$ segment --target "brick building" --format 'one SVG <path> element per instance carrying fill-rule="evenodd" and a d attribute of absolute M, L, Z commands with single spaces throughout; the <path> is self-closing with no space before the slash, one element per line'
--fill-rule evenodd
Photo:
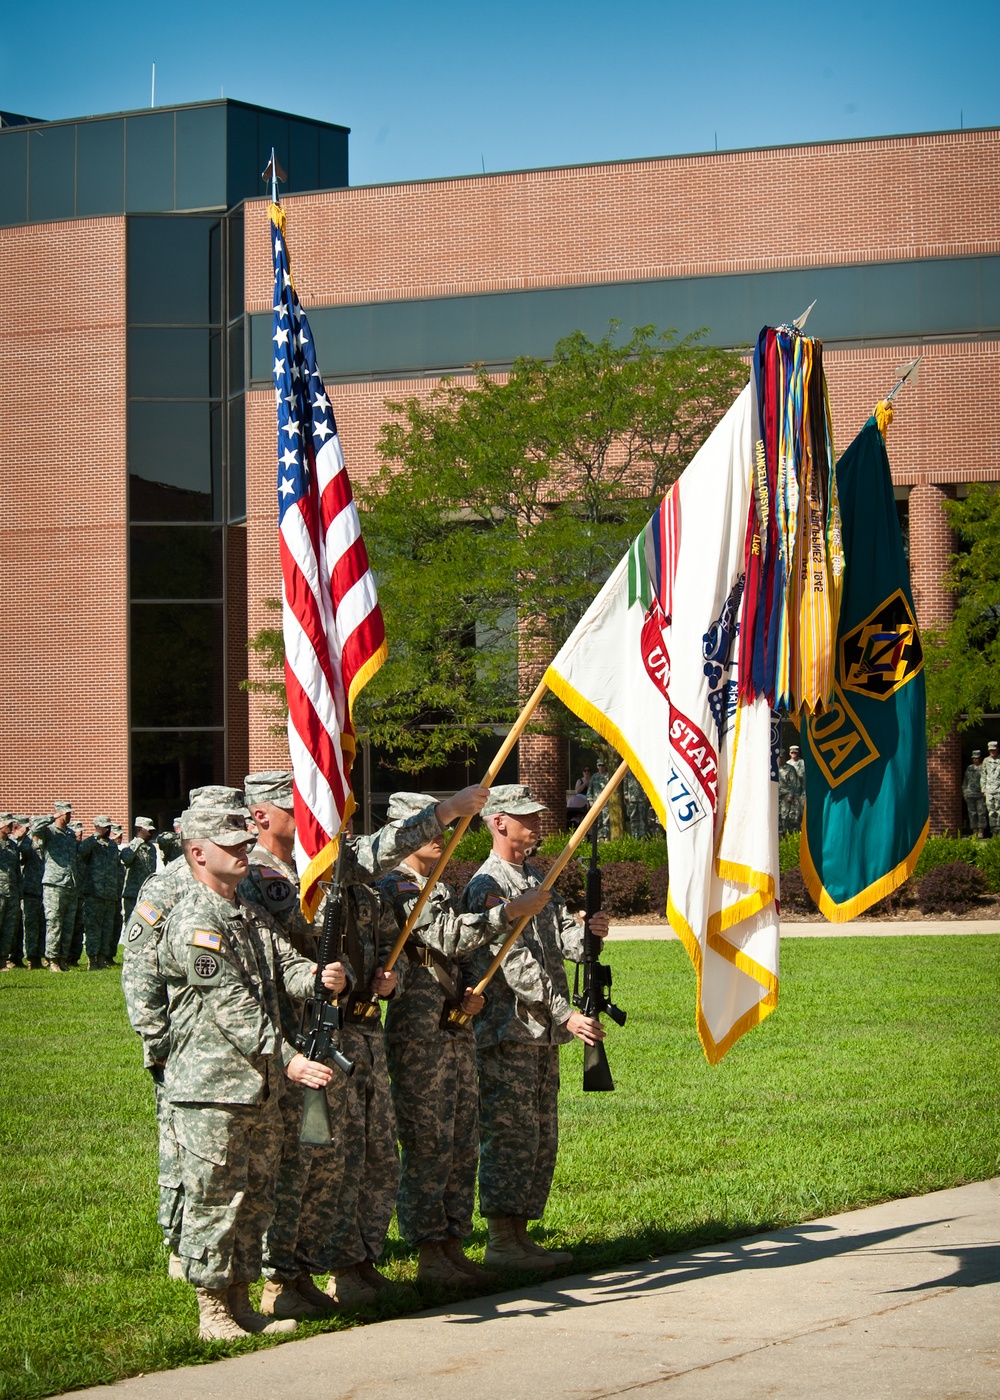
<path fill-rule="evenodd" d="M 713 344 L 748 344 L 764 322 L 789 319 L 817 298 L 809 330 L 823 338 L 838 446 L 845 447 L 907 359 L 925 354 L 920 386 L 903 394 L 888 443 L 921 624 L 946 621 L 950 602 L 939 581 L 952 544 L 941 504 L 971 482 L 1000 478 L 1000 129 L 698 155 L 359 188 L 347 186 L 347 131 L 228 101 L 0 131 L 0 223 L 8 352 L 0 372 L 5 425 L 2 542 L 7 578 L 24 601 L 9 607 L 1 701 L 7 745 L 0 772 L 3 801 L 24 808 L 67 794 L 87 818 L 100 808 L 172 816 L 188 786 L 288 761 L 262 702 L 242 692 L 246 638 L 272 619 L 263 602 L 280 591 L 275 525 L 268 220 L 259 177 L 273 144 L 285 170 L 289 246 L 353 479 L 373 471 L 384 399 L 429 392 L 439 377 L 481 362 L 501 372 L 519 354 L 544 355 L 572 329 L 603 335 L 609 319 L 690 330 L 708 326 Z M 932 830 L 959 826 L 962 747 L 957 738 L 931 755 Z M 521 760 L 558 806 L 566 755 L 540 740 L 522 746 Z"/>

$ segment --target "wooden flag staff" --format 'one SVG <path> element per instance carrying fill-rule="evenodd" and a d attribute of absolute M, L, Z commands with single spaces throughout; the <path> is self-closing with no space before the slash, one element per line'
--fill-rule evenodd
<path fill-rule="evenodd" d="M 544 878 L 540 888 L 550 889 L 593 825 L 598 819 L 605 805 L 628 771 L 628 764 L 623 760 L 597 798 Z M 489 965 L 484 975 L 473 989 L 475 995 L 481 995 L 530 920 L 534 915 L 524 915 L 513 927 Z M 446 1009 L 447 1024 L 452 1027 L 467 1024 L 471 1018 L 465 1015 L 457 1008 L 450 1007 Z"/>
<path fill-rule="evenodd" d="M 415 924 L 426 904 L 433 889 L 442 876 L 454 850 L 472 820 L 472 815 L 462 817 L 457 824 L 451 837 L 418 897 L 384 964 L 384 971 L 389 972 L 396 963 Z M 499 772 L 548 688 L 544 681 L 540 681 L 490 765 L 482 780 L 482 786 L 491 787 Z"/>

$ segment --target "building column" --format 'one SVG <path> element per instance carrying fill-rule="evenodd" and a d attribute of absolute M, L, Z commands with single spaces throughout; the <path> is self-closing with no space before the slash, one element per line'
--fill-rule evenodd
<path fill-rule="evenodd" d="M 955 487 L 921 483 L 912 488 L 909 497 L 909 523 L 911 583 L 918 624 L 922 630 L 947 626 L 954 615 L 954 597 L 942 582 L 948 566 L 949 556 L 955 552 L 955 541 L 944 511 L 944 502 L 955 497 Z M 931 834 L 960 831 L 962 826 L 961 769 L 961 749 L 959 736 L 953 733 L 928 753 Z"/>
<path fill-rule="evenodd" d="M 565 830 L 567 825 L 566 807 L 568 782 L 568 744 L 560 732 L 554 709 L 559 703 L 552 695 L 545 696 L 518 742 L 518 781 L 529 786 L 535 799 L 546 804 L 548 810 L 541 815 L 541 835 Z M 520 703 L 524 704 L 535 690 L 554 654 L 554 650 L 543 629 L 533 635 L 522 626 L 518 649 L 518 683 Z"/>

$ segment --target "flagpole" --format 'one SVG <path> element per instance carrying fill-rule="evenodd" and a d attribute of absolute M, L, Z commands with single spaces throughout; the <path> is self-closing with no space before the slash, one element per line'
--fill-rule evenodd
<path fill-rule="evenodd" d="M 923 358 L 922 354 L 896 372 L 901 376 L 883 400 L 879 401 L 873 412 L 880 433 L 885 438 L 887 428 L 892 423 L 894 415 L 892 401 L 898 392 L 906 385 L 912 382 L 915 386 L 919 379 L 919 367 Z"/>
<path fill-rule="evenodd" d="M 415 902 L 384 965 L 384 971 L 389 972 L 396 963 L 413 928 L 424 908 L 434 887 L 441 877 L 457 845 L 472 820 L 472 815 L 461 817 L 448 843 Z M 543 679 L 538 685 L 521 712 L 483 777 L 482 786 L 491 787 L 499 772 L 548 688 Z"/>
<path fill-rule="evenodd" d="M 628 771 L 628 764 L 623 760 L 595 801 L 546 875 L 539 888 L 550 889 L 591 828 L 598 819 L 604 807 Z M 521 934 L 534 915 L 524 915 L 513 927 L 489 965 L 484 975 L 473 989 L 474 995 L 481 995 Z M 471 1018 L 459 1011 L 449 1010 L 449 1024 L 454 1025 L 466 1024 Z"/>

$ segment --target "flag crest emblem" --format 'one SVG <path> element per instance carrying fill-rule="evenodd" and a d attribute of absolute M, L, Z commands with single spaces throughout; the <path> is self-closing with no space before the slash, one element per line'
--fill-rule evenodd
<path fill-rule="evenodd" d="M 915 618 L 902 589 L 898 588 L 862 622 L 840 639 L 842 685 L 846 689 L 877 700 L 887 700 L 919 672 L 923 665 L 923 655 Z"/>

